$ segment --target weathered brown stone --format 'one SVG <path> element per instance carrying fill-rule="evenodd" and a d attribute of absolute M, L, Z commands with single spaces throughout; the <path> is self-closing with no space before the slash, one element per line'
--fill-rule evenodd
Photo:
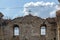
<path fill-rule="evenodd" d="M 2 19 L 4 18 L 0 19 L 1 20 L 0 23 L 0 40 L 58 40 L 60 38 L 60 34 L 58 34 L 58 31 L 60 32 L 60 27 L 59 30 L 58 30 L 58 26 L 60 26 L 60 21 L 58 23 L 58 20 L 60 20 L 60 17 L 59 18 L 57 17 L 53 18 L 49 18 L 43 19 L 39 17 L 30 15 L 29 15 L 22 17 L 18 17 L 12 20 Z M 15 25 L 18 25 L 19 27 L 19 33 L 20 31 L 19 36 L 14 36 L 14 30 L 13 32 L 14 28 Z M 41 35 L 41 27 L 44 26 L 46 27 L 46 35 Z M 57 15 L 58 17 L 60 15 L 58 10 Z M 57 18 L 57 22 L 56 20 Z M 58 35 L 59 35 L 59 36 L 58 37 Z"/>

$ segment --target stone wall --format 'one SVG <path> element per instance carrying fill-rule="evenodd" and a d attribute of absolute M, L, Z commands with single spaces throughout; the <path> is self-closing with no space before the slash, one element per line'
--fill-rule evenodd
<path fill-rule="evenodd" d="M 42 19 L 42 18 L 36 16 L 32 16 L 32 15 L 27 15 L 23 17 L 18 17 L 12 20 L 7 20 L 5 19 L 5 20 L 3 20 L 3 22 L 1 22 L 3 24 L 0 26 L 1 29 L 1 26 L 3 27 L 2 30 L 0 29 L 1 32 L 3 30 L 2 34 L 3 33 L 2 36 L 0 35 L 1 37 L 0 38 L 2 37 L 2 40 L 57 40 L 58 39 L 57 36 L 58 34 L 57 34 L 57 23 L 56 20 L 55 20 L 56 18 L 47 18 L 47 19 Z M 13 31 L 14 29 L 13 28 L 14 28 L 14 25 L 18 25 L 19 26 L 19 35 L 18 36 L 14 36 L 14 31 Z M 41 35 L 41 27 L 44 26 L 46 27 L 46 35 Z M 4 26 L 3 23 L 4 23 Z M 1 34 L 1 33 L 0 33 Z"/>
<path fill-rule="evenodd" d="M 57 22 L 58 30 L 58 40 L 60 40 L 60 11 L 59 9 L 56 13 L 57 18 Z"/>

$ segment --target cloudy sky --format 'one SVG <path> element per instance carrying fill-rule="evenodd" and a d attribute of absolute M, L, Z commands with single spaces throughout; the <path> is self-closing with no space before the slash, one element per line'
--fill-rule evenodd
<path fill-rule="evenodd" d="M 1 11 L 4 15 L 4 18 L 12 18 L 12 19 L 19 16 L 24 16 L 29 14 L 30 13 L 34 16 L 37 16 L 43 18 L 51 17 L 55 17 L 56 14 L 55 13 L 57 9 L 59 3 L 58 0 L 0 0 L 0 13 Z M 29 12 L 29 11 L 30 11 L 31 12 Z"/>

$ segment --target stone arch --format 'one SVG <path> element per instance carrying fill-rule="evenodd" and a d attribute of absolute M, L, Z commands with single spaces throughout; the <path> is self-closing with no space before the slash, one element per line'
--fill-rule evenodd
<path fill-rule="evenodd" d="M 42 24 L 40 27 L 40 35 L 46 35 L 46 32 L 47 28 L 46 24 Z M 43 30 L 44 33 L 42 33 Z"/>
<path fill-rule="evenodd" d="M 13 36 L 19 36 L 19 31 L 20 33 L 19 26 L 20 25 L 15 24 L 13 26 Z"/>
<path fill-rule="evenodd" d="M 41 24 L 41 26 L 40 26 L 40 38 L 41 40 L 46 40 L 46 34 L 47 34 L 47 25 L 46 24 Z M 44 35 L 41 35 L 41 27 L 43 27 L 44 28 L 45 34 Z M 44 27 L 43 27 L 44 26 Z"/>

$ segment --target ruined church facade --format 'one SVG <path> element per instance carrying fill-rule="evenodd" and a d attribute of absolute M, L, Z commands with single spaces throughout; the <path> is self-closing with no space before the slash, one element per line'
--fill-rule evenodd
<path fill-rule="evenodd" d="M 5 19 L 1 18 L 4 16 L 0 13 L 0 40 L 60 40 L 60 10 L 56 12 L 56 17 L 53 18 L 49 18 L 43 19 L 39 17 L 35 16 L 33 16 L 30 14 L 23 17 L 18 17 L 12 20 Z"/>

